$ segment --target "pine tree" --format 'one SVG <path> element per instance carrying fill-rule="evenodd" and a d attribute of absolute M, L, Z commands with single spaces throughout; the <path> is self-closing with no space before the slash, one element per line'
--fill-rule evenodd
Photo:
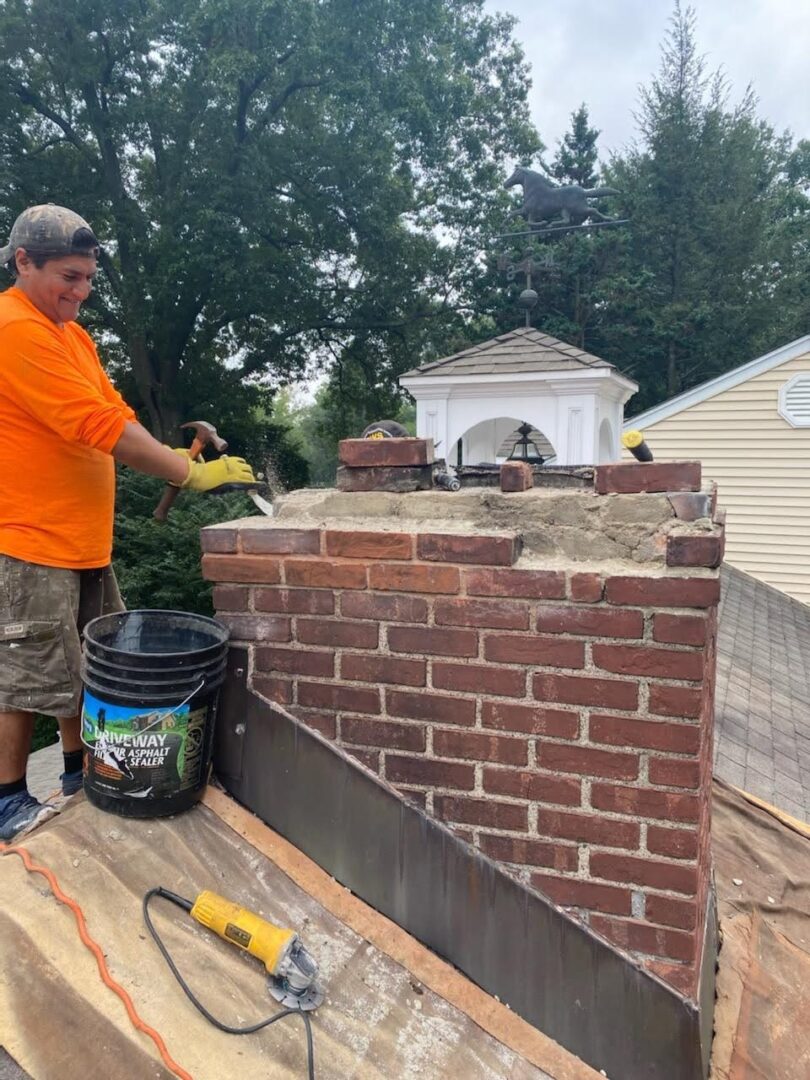
<path fill-rule="evenodd" d="M 549 171 L 553 177 L 563 184 L 575 184 L 587 189 L 595 187 L 598 182 L 598 156 L 596 145 L 600 131 L 589 126 L 589 116 L 586 104 L 582 103 L 578 109 L 571 114 L 571 128 L 560 141 L 556 155 Z"/>

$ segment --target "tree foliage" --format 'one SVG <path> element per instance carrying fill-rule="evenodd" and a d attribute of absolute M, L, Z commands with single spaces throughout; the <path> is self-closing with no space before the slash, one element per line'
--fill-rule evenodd
<path fill-rule="evenodd" d="M 243 412 L 267 407 L 261 390 L 301 374 L 312 360 L 333 359 L 371 372 L 375 386 L 390 386 L 404 362 L 418 360 L 432 324 L 465 303 L 477 230 L 501 195 L 497 190 L 504 159 L 534 151 L 538 143 L 527 117 L 524 65 L 507 17 L 483 15 L 480 0 L 362 0 L 73 0 L 4 0 L 0 7 L 0 59 L 5 75 L 0 86 L 0 214 L 6 227 L 26 204 L 48 200 L 70 205 L 92 222 L 103 242 L 103 281 L 92 302 L 92 321 L 154 433 L 165 441 L 176 438 L 178 422 L 230 402 Z"/>
<path fill-rule="evenodd" d="M 697 44 L 694 12 L 677 5 L 663 49 L 660 72 L 643 92 L 639 118 L 641 142 L 626 155 L 613 161 L 607 172 L 611 183 L 621 190 L 620 211 L 632 219 L 624 261 L 627 277 L 635 280 L 639 299 L 632 326 L 614 328 L 615 344 L 633 354 L 633 373 L 644 385 L 639 405 L 652 403 L 750 359 L 759 349 L 780 344 L 777 331 L 791 253 L 780 237 L 780 224 L 804 203 L 803 235 L 808 236 L 807 201 L 801 190 L 809 175 L 791 177 L 792 146 L 789 136 L 779 136 L 756 115 L 757 101 L 750 87 L 734 105 L 722 72 L 709 74 Z"/>

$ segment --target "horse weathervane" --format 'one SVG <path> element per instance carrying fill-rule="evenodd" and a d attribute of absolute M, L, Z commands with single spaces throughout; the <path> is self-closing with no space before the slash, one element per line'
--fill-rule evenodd
<path fill-rule="evenodd" d="M 522 206 L 511 211 L 507 218 L 524 217 L 528 230 L 495 235 L 498 240 L 528 237 L 533 241 L 570 233 L 589 232 L 602 228 L 627 224 L 628 219 L 616 219 L 607 217 L 588 201 L 620 194 L 615 189 L 604 186 L 585 188 L 578 185 L 558 185 L 540 173 L 519 165 L 505 183 L 505 188 L 521 185 L 523 193 Z M 508 280 L 513 280 L 516 272 L 526 272 L 526 287 L 521 294 L 519 302 L 526 312 L 526 327 L 531 326 L 531 312 L 538 300 L 537 293 L 531 288 L 531 276 L 541 270 L 551 270 L 554 266 L 553 258 L 547 254 L 540 259 L 534 259 L 531 247 L 524 251 L 522 261 L 516 263 L 502 253 L 498 258 L 499 269 L 506 270 Z"/>

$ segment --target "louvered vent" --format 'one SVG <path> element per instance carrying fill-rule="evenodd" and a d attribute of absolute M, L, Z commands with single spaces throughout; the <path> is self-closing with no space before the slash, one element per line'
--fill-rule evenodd
<path fill-rule="evenodd" d="M 795 427 L 810 427 L 810 373 L 804 373 L 795 376 L 781 387 L 779 393 L 779 413 L 788 423 Z"/>

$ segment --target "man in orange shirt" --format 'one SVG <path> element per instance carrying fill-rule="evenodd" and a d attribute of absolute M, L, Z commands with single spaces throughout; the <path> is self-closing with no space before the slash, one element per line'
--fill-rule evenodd
<path fill-rule="evenodd" d="M 208 491 L 227 483 L 254 481 L 252 470 L 241 458 L 223 457 L 207 463 L 190 461 L 187 452 L 166 447 L 151 436 L 108 380 L 89 335 L 74 321 L 91 290 L 99 247 L 88 223 L 68 209 L 50 204 L 28 208 L 13 224 L 9 244 L 0 249 L 0 262 L 14 275 L 15 285 L 0 295 L 0 840 L 9 840 L 54 812 L 27 792 L 26 769 L 36 712 L 57 717 L 64 755 L 63 794 L 70 795 L 81 788 L 80 682 L 80 631 L 91 617 L 123 608 L 110 564 L 111 555 L 116 461 L 189 490 Z"/>

